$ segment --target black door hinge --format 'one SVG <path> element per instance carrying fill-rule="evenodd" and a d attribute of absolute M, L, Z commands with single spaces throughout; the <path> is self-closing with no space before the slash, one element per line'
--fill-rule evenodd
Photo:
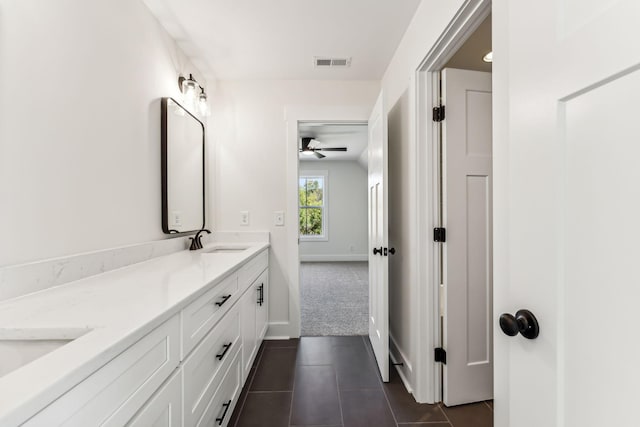
<path fill-rule="evenodd" d="M 446 364 L 446 352 L 447 351 L 440 347 L 434 349 L 434 358 L 435 362 L 442 362 L 440 363 Z"/>
<path fill-rule="evenodd" d="M 441 106 L 435 107 L 433 109 L 433 121 L 436 122 L 442 122 L 445 118 L 445 106 L 443 105 L 439 105 Z"/>
<path fill-rule="evenodd" d="M 434 228 L 434 242 L 446 242 L 446 229 L 444 228 Z"/>

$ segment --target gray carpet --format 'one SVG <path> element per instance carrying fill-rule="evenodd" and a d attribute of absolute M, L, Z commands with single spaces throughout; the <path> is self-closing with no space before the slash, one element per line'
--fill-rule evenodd
<path fill-rule="evenodd" d="M 303 336 L 350 335 L 368 335 L 368 262 L 303 262 L 301 266 L 301 332 Z"/>

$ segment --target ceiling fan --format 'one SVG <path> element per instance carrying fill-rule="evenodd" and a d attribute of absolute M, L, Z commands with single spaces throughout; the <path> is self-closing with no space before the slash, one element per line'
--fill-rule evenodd
<path fill-rule="evenodd" d="M 310 137 L 302 137 L 302 146 L 299 152 L 308 155 L 315 155 L 318 159 L 322 159 L 327 157 L 318 151 L 337 151 L 346 152 L 348 147 L 330 147 L 324 148 L 316 147 L 315 148 L 311 141 L 319 143 L 321 142 Z"/>

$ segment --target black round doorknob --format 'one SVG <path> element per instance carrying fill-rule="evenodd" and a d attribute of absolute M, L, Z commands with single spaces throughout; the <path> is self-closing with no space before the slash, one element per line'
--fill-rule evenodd
<path fill-rule="evenodd" d="M 500 316 L 499 320 L 500 328 L 506 335 L 511 336 L 516 336 L 519 332 L 519 328 L 515 317 L 509 313 L 505 313 Z"/>
<path fill-rule="evenodd" d="M 373 251 L 373 255 L 382 255 L 382 250 L 383 248 L 381 247 L 379 248 L 374 248 Z"/>
<path fill-rule="evenodd" d="M 394 255 L 396 252 L 395 248 L 389 248 L 388 252 L 392 255 Z"/>
<path fill-rule="evenodd" d="M 515 316 L 508 313 L 505 313 L 500 316 L 499 323 L 502 331 L 509 336 L 514 336 L 519 333 L 528 339 L 534 339 L 538 337 L 539 333 L 539 325 L 536 317 L 530 310 L 522 309 L 517 311 Z"/>

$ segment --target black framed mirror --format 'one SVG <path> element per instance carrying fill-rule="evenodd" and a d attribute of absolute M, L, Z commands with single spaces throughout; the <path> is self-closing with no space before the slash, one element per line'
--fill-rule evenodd
<path fill-rule="evenodd" d="M 204 228 L 205 224 L 205 128 L 202 122 L 172 98 L 166 97 L 161 99 L 161 156 L 162 190 L 162 224 L 163 232 L 167 234 L 191 232 Z"/>

